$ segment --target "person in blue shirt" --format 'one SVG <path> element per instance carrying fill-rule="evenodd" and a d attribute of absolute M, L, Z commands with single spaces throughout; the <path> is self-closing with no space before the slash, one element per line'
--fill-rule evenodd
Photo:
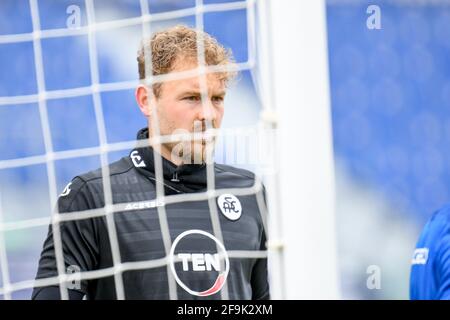
<path fill-rule="evenodd" d="M 415 300 L 450 300 L 450 203 L 434 213 L 424 228 L 417 243 L 411 263 L 412 263 L 410 278 L 410 299 Z"/>

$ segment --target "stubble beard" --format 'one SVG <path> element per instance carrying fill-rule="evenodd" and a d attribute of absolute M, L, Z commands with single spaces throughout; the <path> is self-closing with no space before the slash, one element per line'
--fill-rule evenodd
<path fill-rule="evenodd" d="M 203 164 L 212 162 L 215 147 L 216 137 L 211 135 L 202 136 L 200 140 L 196 134 L 205 135 L 206 131 L 206 125 L 195 123 L 190 131 L 184 130 L 174 130 L 173 134 L 181 133 L 189 136 L 189 140 L 167 143 L 166 148 L 171 151 L 172 162 L 180 164 Z M 214 122 L 212 127 L 217 128 L 216 124 Z"/>

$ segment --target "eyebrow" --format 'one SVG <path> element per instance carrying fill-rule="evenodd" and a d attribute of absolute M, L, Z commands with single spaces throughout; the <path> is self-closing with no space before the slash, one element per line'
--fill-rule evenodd
<path fill-rule="evenodd" d="M 179 96 L 199 96 L 201 95 L 200 90 L 188 90 L 190 91 L 185 91 L 179 94 Z M 212 96 L 224 96 L 226 95 L 226 91 L 221 91 L 217 93 Z"/>

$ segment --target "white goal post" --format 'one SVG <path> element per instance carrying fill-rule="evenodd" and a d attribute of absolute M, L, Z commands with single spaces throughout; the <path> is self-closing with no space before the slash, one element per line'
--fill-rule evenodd
<path fill-rule="evenodd" d="M 280 0 L 274 1 L 260 0 L 258 4 L 258 41 L 259 45 L 258 54 L 260 73 L 260 91 L 264 105 L 263 120 L 277 129 L 276 168 L 278 172 L 267 187 L 269 196 L 269 211 L 271 216 L 269 250 L 269 260 L 272 271 L 272 297 L 276 299 L 339 299 L 339 293 L 334 206 L 334 171 L 329 86 L 325 0 Z"/>

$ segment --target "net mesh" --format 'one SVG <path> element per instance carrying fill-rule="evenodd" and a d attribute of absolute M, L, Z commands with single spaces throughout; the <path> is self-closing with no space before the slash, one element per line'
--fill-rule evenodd
<path fill-rule="evenodd" d="M 248 42 L 248 60 L 231 66 L 206 66 L 201 32 L 197 35 L 198 68 L 193 70 L 147 77 L 147 84 L 187 78 L 199 74 L 203 102 L 207 96 L 206 75 L 215 72 L 253 70 L 257 67 L 255 14 L 256 1 L 252 0 L 212 4 L 204 4 L 202 0 L 196 0 L 194 7 L 168 12 L 152 13 L 146 0 L 140 0 L 141 17 L 102 22 L 96 22 L 94 0 L 85 0 L 87 25 L 76 29 L 54 29 L 42 30 L 41 25 L 38 0 L 29 0 L 31 13 L 33 32 L 20 34 L 0 35 L 0 44 L 8 44 L 22 42 L 33 42 L 34 61 L 37 83 L 37 93 L 29 95 L 7 96 L 0 97 L 0 107 L 33 103 L 38 104 L 41 125 L 45 148 L 45 154 L 6 160 L 0 160 L 0 170 L 42 164 L 46 165 L 50 200 L 53 205 L 58 201 L 57 183 L 55 169 L 55 161 L 83 157 L 100 156 L 101 169 L 105 203 L 105 207 L 84 211 L 72 212 L 61 215 L 55 210 L 50 217 L 37 218 L 8 222 L 4 222 L 0 197 L 0 255 L 3 283 L 0 293 L 6 299 L 11 299 L 11 294 L 15 291 L 43 286 L 60 285 L 61 299 L 68 299 L 67 282 L 85 280 L 114 276 L 117 299 L 126 299 L 122 275 L 126 271 L 163 267 L 167 267 L 170 298 L 177 299 L 177 287 L 169 266 L 169 254 L 172 243 L 165 206 L 157 206 L 166 257 L 160 259 L 134 262 L 122 262 L 114 218 L 114 212 L 127 212 L 127 203 L 113 203 L 108 163 L 108 153 L 138 147 L 146 146 L 148 141 L 128 141 L 117 143 L 108 143 L 102 105 L 101 93 L 134 88 L 140 83 L 136 81 L 127 81 L 108 83 L 101 83 L 99 76 L 98 55 L 95 38 L 96 32 L 130 26 L 141 25 L 144 38 L 148 38 L 151 34 L 150 22 L 169 20 L 195 15 L 196 29 L 202 32 L 204 28 L 204 13 L 246 9 Z M 7 251 L 4 236 L 5 232 L 49 225 L 50 222 L 53 228 L 58 276 L 35 280 L 33 279 L 12 283 L 9 271 Z M 66 274 L 60 228 L 62 222 L 89 218 L 106 217 L 114 267 L 72 274 Z M 52 141 L 47 106 L 47 100 L 83 96 L 92 94 L 99 145 L 95 147 L 73 149 L 65 151 L 55 151 Z M 77 88 L 58 90 L 46 90 L 41 41 L 44 39 L 76 36 L 87 35 L 88 39 L 91 85 Z M 251 188 L 215 189 L 213 163 L 207 162 L 207 189 L 203 192 L 192 194 L 165 195 L 162 183 L 162 161 L 160 157 L 155 157 L 155 172 L 158 183 L 156 185 L 156 200 L 167 204 L 192 201 L 208 201 L 214 236 L 223 243 L 223 235 L 215 200 L 220 194 L 231 193 L 237 196 L 255 194 L 263 222 L 267 222 L 267 210 L 261 190 L 262 186 L 261 180 L 257 179 Z M 229 258 L 267 258 L 268 251 L 227 251 Z M 152 144 L 181 139 L 192 139 L 191 135 L 186 137 L 180 136 L 157 136 L 151 139 Z M 260 122 L 271 126 L 274 120 L 263 113 Z M 222 300 L 230 298 L 226 284 L 220 292 Z M 152 75 L 151 63 L 146 63 L 146 75 Z M 211 122 L 206 124 L 213 134 L 220 135 L 220 131 L 212 130 Z M 151 61 L 151 52 L 145 51 L 146 61 Z"/>

